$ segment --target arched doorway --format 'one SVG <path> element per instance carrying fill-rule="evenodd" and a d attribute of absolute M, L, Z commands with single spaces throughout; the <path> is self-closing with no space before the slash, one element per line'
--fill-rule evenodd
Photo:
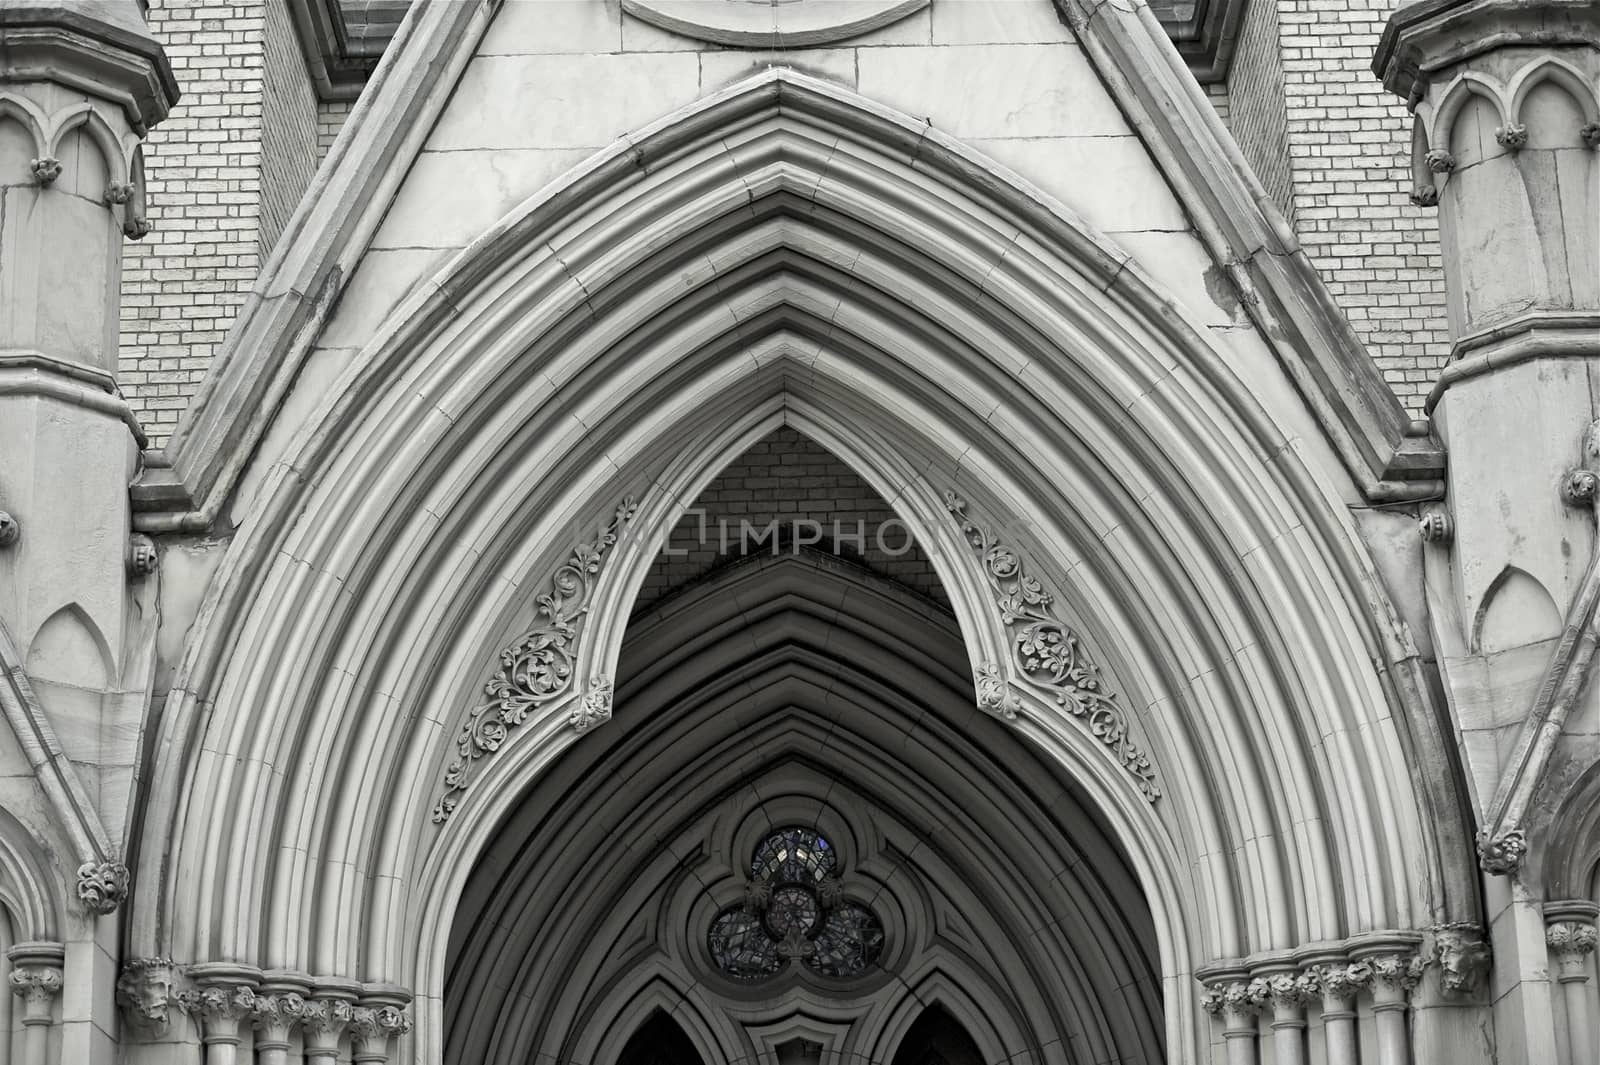
<path fill-rule="evenodd" d="M 905 1038 L 892 1065 L 984 1065 L 979 1049 L 959 1022 L 941 1007 L 934 1005 L 924 1011 Z"/>
<path fill-rule="evenodd" d="M 960 631 L 927 557 L 881 498 L 836 457 L 794 429 L 779 428 L 754 444 L 704 490 L 646 577 L 621 651 L 613 719 L 535 780 L 470 879 L 452 938 L 446 1009 L 447 1062 L 505 1065 L 530 1060 L 632 1063 L 647 1044 L 638 1033 L 660 1029 L 666 1008 L 698 1034 L 704 1059 L 769 1063 L 900 1060 L 908 1046 L 956 1065 L 1021 1057 L 1051 1064 L 1164 1058 L 1155 926 L 1127 857 L 1074 781 L 994 717 L 978 711 Z M 689 1042 L 676 1024 L 653 1048 Z M 954 1010 L 975 1019 L 976 1037 L 954 1019 Z"/>

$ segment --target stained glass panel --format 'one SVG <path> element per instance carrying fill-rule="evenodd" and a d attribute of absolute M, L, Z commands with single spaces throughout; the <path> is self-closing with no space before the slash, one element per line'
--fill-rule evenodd
<path fill-rule="evenodd" d="M 719 968 L 735 978 L 751 979 L 775 974 L 782 968 L 783 962 L 778 953 L 778 944 L 766 931 L 759 916 L 740 908 L 725 911 L 716 918 L 709 933 L 709 949 Z"/>
<path fill-rule="evenodd" d="M 884 935 L 881 923 L 871 911 L 855 903 L 845 903 L 830 912 L 822 930 L 815 938 L 816 951 L 806 959 L 806 964 L 825 976 L 836 977 L 852 977 L 866 971 L 877 959 L 882 950 Z"/>
<path fill-rule="evenodd" d="M 835 870 L 836 856 L 829 842 L 813 830 L 800 827 L 790 827 L 774 833 L 766 838 L 757 849 L 751 865 L 751 878 L 782 882 L 816 883 L 824 879 Z"/>
<path fill-rule="evenodd" d="M 767 928 L 774 937 L 781 939 L 794 929 L 803 935 L 811 935 L 821 918 L 820 908 L 816 897 L 806 888 L 795 885 L 787 885 L 776 889 L 772 892 L 766 913 Z"/>

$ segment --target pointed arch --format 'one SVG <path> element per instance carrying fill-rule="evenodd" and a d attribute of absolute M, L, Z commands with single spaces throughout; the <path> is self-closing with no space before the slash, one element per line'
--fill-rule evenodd
<path fill-rule="evenodd" d="M 938 1004 L 930 1004 L 923 1011 L 906 1034 L 893 1060 L 893 1065 L 983 1065 L 986 1061 L 976 1043 L 959 1021 Z"/>
<path fill-rule="evenodd" d="M 1178 987 L 1201 961 L 1467 916 L 1476 878 L 1452 792 L 1426 793 L 1405 768 L 1419 746 L 1445 756 L 1413 659 L 1346 513 L 1216 345 L 1124 253 L 1057 204 L 922 124 L 805 77 L 769 71 L 630 138 L 514 212 L 400 307 L 261 481 L 169 697 L 145 814 L 135 951 L 190 960 L 216 956 L 412 985 L 419 997 L 418 1054 L 438 1052 L 442 945 L 465 875 L 518 790 L 576 740 L 568 724 L 582 690 L 550 702 L 521 726 L 443 829 L 428 818 L 463 715 L 500 650 L 530 623 L 535 598 L 581 540 L 631 494 L 638 508 L 595 574 L 574 667 L 581 679 L 612 677 L 630 606 L 673 522 L 723 464 L 776 425 L 794 425 L 861 472 L 926 546 L 959 622 L 971 670 L 999 669 L 1023 711 L 1018 729 L 1076 774 L 1122 835 L 1157 916 L 1162 977 Z M 1035 568 L 1120 689 L 1131 723 L 1165 778 L 1168 800 L 1153 805 L 1049 692 L 1021 676 L 995 587 L 945 499 L 953 490 Z M 1200 1046 L 1194 1002 L 1175 995 L 1166 1021 L 1170 1048 Z"/>
<path fill-rule="evenodd" d="M 704 1065 L 703 1059 L 683 1028 L 664 1011 L 656 1009 L 629 1039 L 617 1060 L 617 1065 Z"/>

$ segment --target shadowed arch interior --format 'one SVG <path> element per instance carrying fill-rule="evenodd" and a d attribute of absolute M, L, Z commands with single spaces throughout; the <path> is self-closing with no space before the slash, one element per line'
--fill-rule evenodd
<path fill-rule="evenodd" d="M 693 1045 L 680 1027 L 664 1011 L 655 1011 L 630 1038 L 615 1065 L 705 1065 Z"/>
<path fill-rule="evenodd" d="M 944 1009 L 936 1004 L 929 1006 L 917 1020 L 906 1036 L 895 1056 L 893 1065 L 985 1065 L 978 1048 L 961 1024 Z"/>
<path fill-rule="evenodd" d="M 709 1039 L 708 1061 L 783 1061 L 795 1039 L 824 1046 L 827 1060 L 888 1061 L 911 1036 L 926 1041 L 941 1012 L 900 1037 L 908 1015 L 959 986 L 970 1013 L 989 1018 L 996 1050 L 1052 1063 L 1159 1059 L 1162 1026 L 1155 930 L 1139 886 L 1113 833 L 1076 787 L 1002 722 L 977 711 L 956 620 L 939 600 L 893 578 L 919 574 L 914 553 L 881 558 L 874 569 L 852 553 L 819 551 L 801 536 L 730 545 L 719 564 L 689 566 L 684 584 L 669 585 L 635 616 L 623 647 L 614 719 L 535 781 L 472 876 L 452 936 L 446 1012 L 448 1062 L 611 1061 L 605 1038 L 644 1008 L 669 1009 Z M 719 915 L 740 914 L 770 930 L 778 899 L 759 859 L 761 842 L 788 825 L 816 835 L 828 854 L 813 886 L 788 887 L 828 914 L 848 905 L 882 923 L 883 949 L 865 970 L 840 977 L 807 961 L 825 940 L 800 935 L 776 946 L 776 972 L 755 977 L 721 970 L 707 939 Z M 806 456 L 770 495 L 779 514 L 827 511 L 809 440 L 782 433 L 763 439 L 756 453 Z M 738 512 L 734 477 L 712 481 L 728 494 L 712 512 Z M 893 512 L 848 486 L 847 506 Z M 950 1065 L 968 1065 L 969 1035 Z M 748 454 L 729 468 L 752 469 Z"/>

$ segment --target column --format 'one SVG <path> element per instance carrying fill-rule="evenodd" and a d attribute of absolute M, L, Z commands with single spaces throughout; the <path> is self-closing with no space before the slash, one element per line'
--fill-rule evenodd
<path fill-rule="evenodd" d="M 1203 1008 L 1213 1016 L 1220 1016 L 1223 1021 L 1228 1065 L 1258 1065 L 1259 1058 L 1257 1014 L 1269 999 L 1270 993 L 1266 981 L 1258 979 L 1249 981 L 1238 980 L 1212 983 L 1202 1001 Z"/>
<path fill-rule="evenodd" d="M 288 1065 L 291 1031 L 302 1019 L 306 1005 L 305 997 L 311 990 L 311 980 L 300 974 L 280 970 L 264 973 L 251 1013 L 257 1030 L 256 1047 L 258 1065 Z"/>
<path fill-rule="evenodd" d="M 1600 1059 L 1596 1052 L 1588 989 L 1588 965 L 1597 943 L 1596 917 L 1600 907 L 1588 901 L 1566 901 L 1545 904 L 1546 941 L 1562 991 L 1566 1015 L 1566 1042 L 1570 1065 L 1590 1065 Z"/>
<path fill-rule="evenodd" d="M 60 943 L 21 943 L 7 953 L 13 967 L 10 976 L 12 992 L 20 997 L 23 1003 L 22 1022 L 25 1029 L 21 1065 L 48 1065 L 49 1032 L 54 1020 L 55 1000 L 62 992 L 64 948 Z"/>
<path fill-rule="evenodd" d="M 331 979 L 319 979 L 314 982 L 312 996 L 303 1008 L 301 1016 L 301 1030 L 303 1035 L 306 1065 L 334 1065 L 337 1059 L 340 1039 L 352 1022 L 354 1011 L 361 989 L 357 982 Z"/>
<path fill-rule="evenodd" d="M 1285 971 L 1267 977 L 1273 1013 L 1271 1024 L 1276 1065 L 1308 1065 L 1306 1038 L 1307 1023 L 1305 1006 L 1317 997 L 1320 991 L 1320 982 L 1315 971 L 1300 973 Z"/>
<path fill-rule="evenodd" d="M 373 985 L 364 989 L 359 1005 L 354 1009 L 350 1024 L 352 1036 L 352 1061 L 357 1065 L 389 1065 L 394 1040 L 410 1031 L 412 1021 L 403 1011 L 411 996 L 404 989 L 389 985 Z"/>
<path fill-rule="evenodd" d="M 1318 982 L 1322 997 L 1322 1014 L 1327 1065 L 1359 1065 L 1356 1026 L 1355 1000 L 1360 991 L 1371 982 L 1372 972 L 1365 963 L 1335 963 L 1324 964 L 1318 971 Z"/>
<path fill-rule="evenodd" d="M 1378 955 L 1369 959 L 1373 975 L 1373 1006 L 1379 1046 L 1378 1065 L 1410 1065 L 1411 1058 L 1407 1016 L 1410 994 L 1420 980 L 1424 967 L 1423 959 L 1415 953 Z"/>
<path fill-rule="evenodd" d="M 179 1004 L 201 1024 L 206 1065 L 237 1065 L 242 1021 L 255 1015 L 256 997 L 255 989 L 260 979 L 259 970 L 225 963 L 205 963 L 191 967 L 190 974 L 196 986 L 178 997 Z"/>

